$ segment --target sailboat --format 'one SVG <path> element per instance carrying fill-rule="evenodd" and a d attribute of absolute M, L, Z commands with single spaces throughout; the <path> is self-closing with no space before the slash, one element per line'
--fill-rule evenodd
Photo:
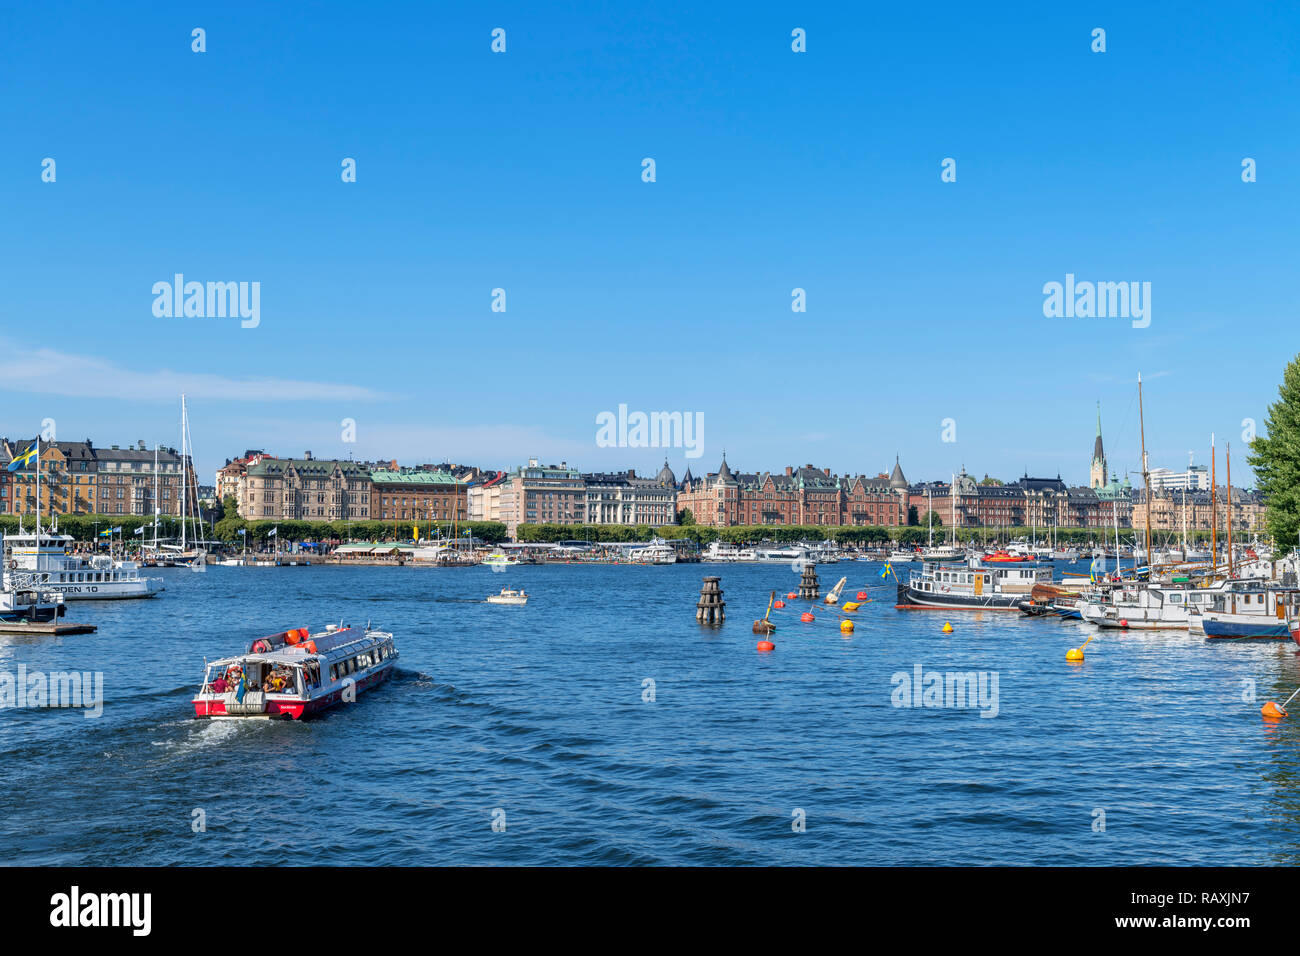
<path fill-rule="evenodd" d="M 922 553 L 922 560 L 926 562 L 952 562 L 961 561 L 964 557 L 964 551 L 956 545 L 955 533 L 956 529 L 956 506 L 955 475 L 953 475 L 950 487 L 950 495 L 952 530 L 952 540 L 950 544 L 935 547 L 933 543 L 933 509 L 929 507 L 929 545 Z M 927 488 L 927 502 L 929 506 L 931 495 L 930 489 Z"/>
<path fill-rule="evenodd" d="M 171 563 L 187 566 L 194 572 L 206 572 L 207 552 L 203 549 L 202 519 L 199 513 L 197 497 L 197 480 L 191 466 L 193 449 L 189 428 L 186 396 L 181 394 L 182 413 L 180 458 L 181 466 L 180 508 L 180 545 L 172 544 L 162 545 L 162 550 L 169 553 L 166 558 Z M 190 520 L 195 523 L 195 547 L 191 551 L 189 543 Z M 157 519 L 155 514 L 155 537 Z"/>

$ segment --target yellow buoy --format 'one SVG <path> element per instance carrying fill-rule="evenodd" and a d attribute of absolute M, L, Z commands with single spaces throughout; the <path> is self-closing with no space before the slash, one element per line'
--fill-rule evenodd
<path fill-rule="evenodd" d="M 1096 635 L 1094 634 L 1087 639 L 1080 647 L 1067 650 L 1066 660 L 1073 662 L 1085 660 L 1084 649 Z"/>
<path fill-rule="evenodd" d="M 860 605 L 860 602 L 846 602 L 841 609 L 846 612 L 853 612 L 859 609 Z"/>
<path fill-rule="evenodd" d="M 946 622 L 941 629 L 943 633 L 952 633 L 954 629 L 953 628 L 950 622 Z"/>
<path fill-rule="evenodd" d="M 843 620 L 840 624 L 840 630 L 844 633 L 852 633 L 854 630 L 854 623 L 849 620 Z"/>

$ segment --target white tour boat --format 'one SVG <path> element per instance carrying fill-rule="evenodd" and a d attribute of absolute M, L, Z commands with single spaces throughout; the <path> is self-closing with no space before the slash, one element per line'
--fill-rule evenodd
<path fill-rule="evenodd" d="M 160 580 L 140 576 L 140 564 L 132 561 L 116 560 L 107 555 L 79 555 L 68 552 L 74 540 L 71 535 L 48 532 L 24 532 L 21 528 L 17 533 L 4 535 L 5 568 L 2 587 L 7 590 L 21 585 L 59 593 L 67 600 L 118 599 L 153 597 L 164 589 Z"/>
<path fill-rule="evenodd" d="M 353 702 L 359 694 L 389 678 L 398 656 L 391 632 L 332 625 L 312 636 L 307 628 L 293 629 L 252 641 L 246 653 L 205 664 L 203 685 L 193 700 L 196 718 L 271 718 L 300 719 L 343 702 Z"/>

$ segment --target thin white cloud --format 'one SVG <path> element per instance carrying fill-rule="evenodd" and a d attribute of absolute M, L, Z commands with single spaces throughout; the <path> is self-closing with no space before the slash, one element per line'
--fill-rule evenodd
<path fill-rule="evenodd" d="M 282 401 L 353 400 L 364 401 L 380 400 L 387 396 L 367 388 L 334 381 L 293 380 L 280 377 L 238 377 L 161 369 L 131 369 L 100 359 L 43 348 L 29 349 L 0 340 L 0 351 L 5 365 L 0 380 L 0 391 L 101 399 L 107 397 L 140 401 L 173 400 L 182 392 L 195 399 L 264 402 L 270 393 Z"/>

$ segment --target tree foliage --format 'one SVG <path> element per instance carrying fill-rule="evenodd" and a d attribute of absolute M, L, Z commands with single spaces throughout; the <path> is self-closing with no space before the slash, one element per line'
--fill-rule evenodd
<path fill-rule="evenodd" d="M 1248 461 L 1255 473 L 1257 486 L 1265 502 L 1265 524 L 1282 555 L 1295 548 L 1300 527 L 1300 355 L 1285 367 L 1282 383 L 1279 387 L 1279 400 L 1270 406 L 1265 421 L 1265 434 L 1257 436 L 1250 446 Z"/>

